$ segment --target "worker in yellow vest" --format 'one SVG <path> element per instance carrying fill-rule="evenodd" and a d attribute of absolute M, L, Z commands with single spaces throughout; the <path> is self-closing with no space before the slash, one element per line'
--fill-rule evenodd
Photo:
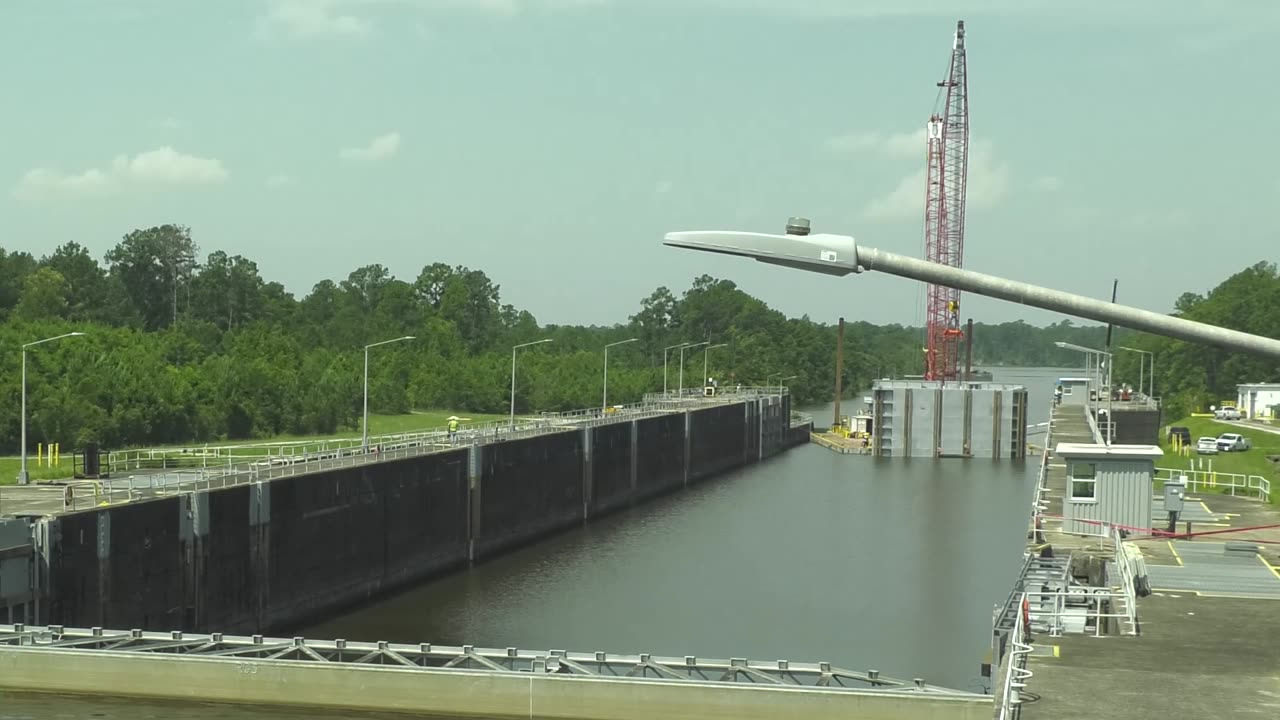
<path fill-rule="evenodd" d="M 451 444 L 453 443 L 456 437 L 459 426 L 459 418 L 455 417 L 450 417 L 448 420 L 447 430 L 448 428 L 448 436 Z"/>

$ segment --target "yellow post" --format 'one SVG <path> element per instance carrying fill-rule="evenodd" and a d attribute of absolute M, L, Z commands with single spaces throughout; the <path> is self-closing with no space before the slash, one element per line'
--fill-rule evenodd
<path fill-rule="evenodd" d="M 58 442 L 53 444 L 53 464 L 62 467 L 62 443 Z"/>
<path fill-rule="evenodd" d="M 37 443 L 37 466 L 43 466 L 43 443 Z"/>

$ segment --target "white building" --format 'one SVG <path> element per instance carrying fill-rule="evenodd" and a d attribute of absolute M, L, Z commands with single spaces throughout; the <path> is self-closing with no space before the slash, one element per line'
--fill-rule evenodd
<path fill-rule="evenodd" d="M 1276 409 L 1280 404 L 1280 383 L 1254 383 L 1237 385 L 1238 393 L 1237 406 L 1244 415 L 1249 418 L 1262 417 L 1280 417 Z"/>

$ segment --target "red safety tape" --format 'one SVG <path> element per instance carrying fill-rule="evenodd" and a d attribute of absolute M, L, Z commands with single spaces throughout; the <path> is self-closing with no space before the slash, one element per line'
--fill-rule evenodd
<path fill-rule="evenodd" d="M 1131 532 L 1141 532 L 1150 534 L 1138 536 L 1131 536 L 1124 539 L 1129 541 L 1155 539 L 1186 539 L 1194 537 L 1218 535 L 1280 528 L 1280 524 L 1275 524 L 1211 530 L 1191 533 L 1170 532 L 1153 528 L 1143 528 L 1073 517 L 1072 521 L 1090 525 L 1106 526 Z M 1249 541 L 1264 544 L 1275 544 L 1280 545 L 1280 541 L 1250 539 Z M 1063 516 L 1057 515 L 1041 514 L 1036 517 L 1059 519 L 1067 519 Z"/>

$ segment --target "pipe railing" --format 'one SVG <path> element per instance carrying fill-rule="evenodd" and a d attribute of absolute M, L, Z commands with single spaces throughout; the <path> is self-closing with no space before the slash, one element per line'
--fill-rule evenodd
<path fill-rule="evenodd" d="M 446 427 L 372 436 L 366 449 L 360 438 L 187 448 L 135 450 L 114 453 L 113 473 L 144 468 L 143 458 L 160 459 L 171 472 L 140 474 L 68 485 L 64 497 L 64 510 L 80 510 L 102 505 L 233 486 L 322 471 L 417 456 L 497 441 L 512 440 L 611 423 L 641 419 L 688 408 L 690 404 L 714 405 L 747 397 L 779 394 L 779 388 L 736 388 L 730 397 L 703 397 L 696 388 L 684 396 L 648 394 L 642 402 L 602 409 L 598 407 L 522 418 L 513 428 L 506 419 L 464 424 L 451 436 Z M 180 464 L 174 458 L 201 459 L 200 464 Z M 218 460 L 207 464 L 209 456 Z"/>
<path fill-rule="evenodd" d="M 1018 720 L 1021 716 L 1021 708 L 1022 704 L 1021 691 L 1027 687 L 1027 682 L 1034 674 L 1027 668 L 1028 658 L 1034 647 L 1027 642 L 1027 633 L 1020 619 L 1014 625 L 1010 638 L 1011 649 L 1003 658 L 1001 682 L 997 695 L 997 717 L 1001 720 Z M 1020 605 L 1027 602 L 1027 596 L 1023 594 Z"/>
<path fill-rule="evenodd" d="M 1164 467 L 1156 467 L 1154 476 L 1157 481 L 1168 482 L 1185 478 L 1189 491 L 1213 491 L 1224 492 L 1233 496 L 1239 491 L 1247 496 L 1253 496 L 1270 503 L 1271 485 L 1269 480 L 1260 476 L 1221 472 L 1213 470 L 1180 469 Z"/>

